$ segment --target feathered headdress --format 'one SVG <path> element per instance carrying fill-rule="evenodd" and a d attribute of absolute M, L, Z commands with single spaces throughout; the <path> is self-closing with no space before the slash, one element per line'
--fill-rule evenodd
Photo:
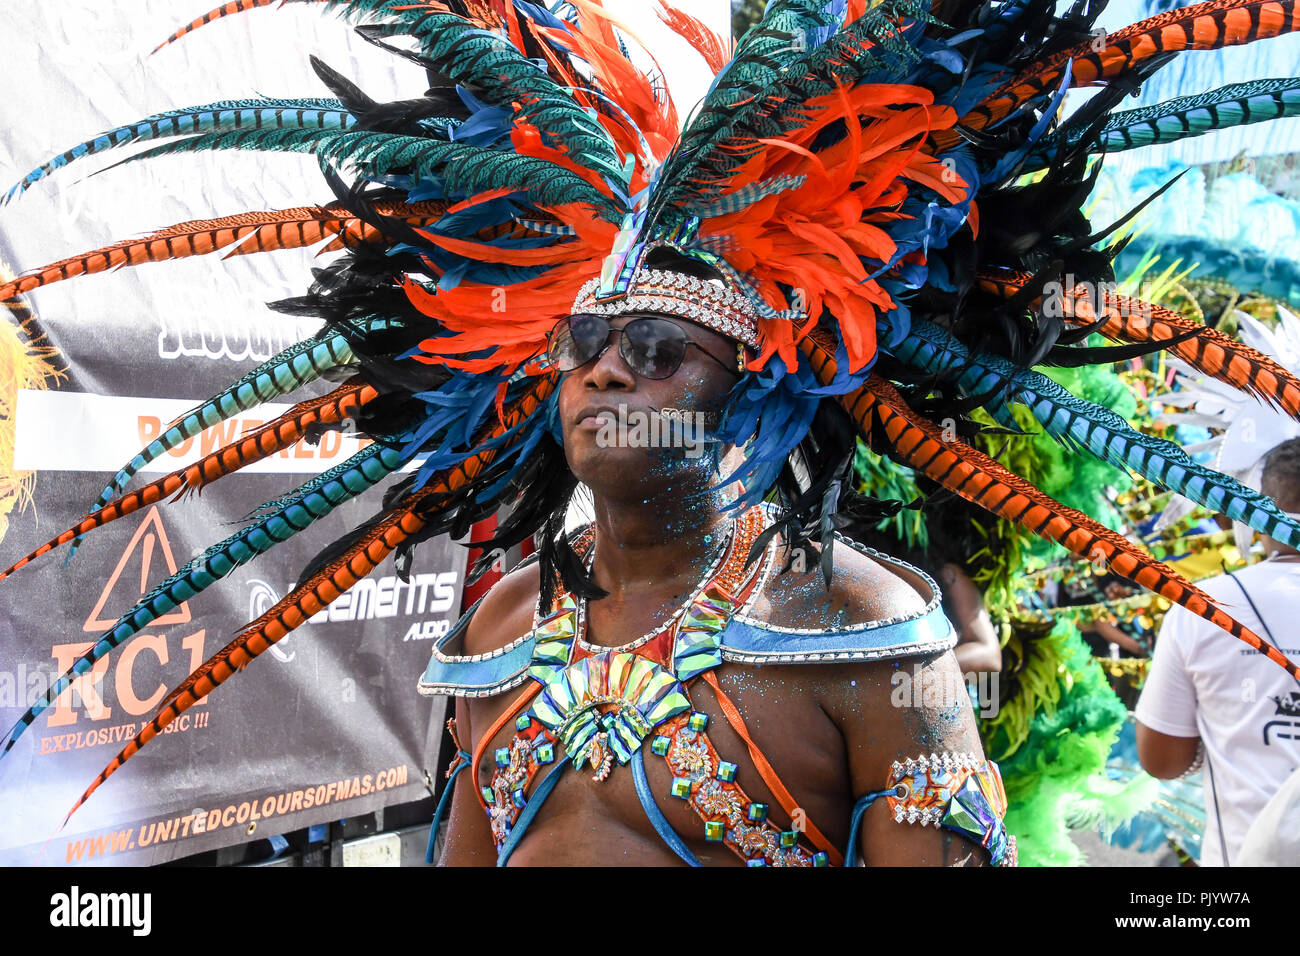
<path fill-rule="evenodd" d="M 1089 153 L 1254 118 L 1229 108 L 1204 123 L 1205 102 L 1109 117 L 1120 97 L 1176 53 L 1265 39 L 1300 27 L 1294 0 L 1210 0 L 1101 37 L 1091 29 L 1103 3 L 1081 0 L 1060 16 L 1048 0 L 882 0 L 775 0 L 733 49 L 682 11 L 660 15 L 701 53 L 717 76 L 684 130 L 661 84 L 633 67 L 616 23 L 595 0 L 569 0 L 549 9 L 525 0 L 283 0 L 314 3 L 355 20 L 362 36 L 426 72 L 429 90 L 409 100 L 380 104 L 323 63 L 313 63 L 332 99 L 224 101 L 154 115 L 76 145 L 20 181 L 9 200 L 75 160 L 131 144 L 149 144 L 128 162 L 174 153 L 233 149 L 309 153 L 317 157 L 335 202 L 182 224 L 42 267 L 0 287 L 0 300 L 81 274 L 234 248 L 242 254 L 318 243 L 341 253 L 304 295 L 276 307 L 324 320 L 320 333 L 270 360 L 177 421 L 113 477 L 86 519 L 10 569 L 161 497 L 199 488 L 318 429 L 352 419 L 376 440 L 353 458 L 257 510 L 248 525 L 201 554 L 130 609 L 12 730 L 5 748 L 80 674 L 153 619 L 409 464 L 419 466 L 390 487 L 375 517 L 308 567 L 295 589 L 187 678 L 91 787 L 88 793 L 173 719 L 396 552 L 398 560 L 426 536 L 461 532 L 510 501 L 497 546 L 540 533 L 544 562 L 578 588 L 583 574 L 559 531 L 574 481 L 554 435 L 556 372 L 544 361 L 545 336 L 582 295 L 610 310 L 633 307 L 659 248 L 712 266 L 742 321 L 732 336 L 753 345 L 716 437 L 746 449 L 742 501 L 775 495 L 792 538 L 820 537 L 827 571 L 834 516 L 848 490 L 856 438 L 957 494 L 1185 605 L 1298 673 L 1282 654 L 1234 621 L 1193 585 L 1084 514 L 1065 508 L 972 447 L 962 412 L 978 405 L 1009 426 L 1014 401 L 1070 449 L 1121 465 L 1278 539 L 1300 545 L 1300 527 L 1260 494 L 1196 464 L 1176 445 L 1151 439 L 1032 370 L 1044 362 L 1072 364 L 1169 347 L 1199 371 L 1300 414 L 1300 382 L 1255 351 L 1160 309 L 1103 292 L 1111 265 L 1079 208 L 1092 184 Z M 346 382 L 197 463 L 125 495 L 122 487 L 147 463 L 212 423 L 340 372 Z M 1053 127 L 1067 89 L 1100 87 L 1083 111 Z M 226 15 L 270 4 L 271 0 L 235 0 L 176 34 Z M 1094 330 L 1127 345 L 1102 352 L 1075 346 Z M 1277 115 L 1295 110 L 1295 98 L 1277 97 Z"/>

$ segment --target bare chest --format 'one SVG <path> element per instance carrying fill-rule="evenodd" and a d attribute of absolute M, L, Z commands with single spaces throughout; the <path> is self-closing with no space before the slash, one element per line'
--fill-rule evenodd
<path fill-rule="evenodd" d="M 843 847 L 852 800 L 844 741 L 838 728 L 818 705 L 816 667 L 744 668 L 726 663 L 711 672 L 713 680 L 697 677 L 685 685 L 691 709 L 652 732 L 631 760 L 643 762 L 645 787 L 638 793 L 633 766 L 615 761 L 605 775 L 588 765 L 578 768 L 564 762 L 565 750 L 556 742 L 553 762 L 537 769 L 525 789 L 535 794 L 542 780 L 551 773 L 559 775 L 511 857 L 511 863 L 579 864 L 613 860 L 639 865 L 680 863 L 652 821 L 647 800 L 704 865 L 741 864 L 735 840 L 759 841 L 806 833 L 809 821 L 833 844 Z M 513 712 L 528 713 L 515 693 L 470 703 L 471 726 L 485 730 L 500 721 L 500 728 L 480 750 L 484 756 L 476 768 L 478 786 L 485 795 L 500 787 L 503 762 L 521 735 Z M 723 818 L 735 824 L 718 827 Z"/>

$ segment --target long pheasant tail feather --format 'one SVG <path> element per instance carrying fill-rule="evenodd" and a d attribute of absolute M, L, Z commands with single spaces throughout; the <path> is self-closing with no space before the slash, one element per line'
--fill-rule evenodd
<path fill-rule="evenodd" d="M 230 256 L 308 247 L 331 237 L 350 247 L 383 239 L 378 230 L 363 222 L 340 205 L 242 213 L 217 219 L 186 221 L 137 239 L 121 241 L 41 267 L 0 285 L 0 301 L 64 280 L 137 265 L 205 255 L 236 245 Z M 437 220 L 445 210 L 444 204 L 431 202 L 411 203 L 377 203 L 376 208 L 384 214 L 401 218 L 413 226 L 425 226 Z"/>
<path fill-rule="evenodd" d="M 250 10 L 278 3 L 291 2 L 291 0 L 232 0 L 199 17 L 177 30 L 155 48 L 151 53 L 156 53 L 165 47 L 200 28 L 222 18 Z"/>
<path fill-rule="evenodd" d="M 1300 681 L 1300 667 L 1288 659 L 1280 650 L 1218 608 L 1210 597 L 1170 567 L 1149 557 L 1121 536 L 1078 511 L 1062 505 L 999 465 L 996 461 L 960 441 L 945 441 L 941 428 L 911 412 L 893 387 L 875 375 L 862 390 L 841 400 L 866 434 L 877 419 L 895 452 L 906 463 L 967 500 L 1058 544 L 1086 560 L 1102 560 L 1113 572 L 1188 609 L 1259 651 Z"/>
<path fill-rule="evenodd" d="M 429 504 L 466 486 L 491 463 L 501 449 L 487 448 L 441 474 L 372 526 L 342 554 L 299 585 L 257 619 L 246 626 L 237 637 L 201 665 L 162 701 L 154 715 L 96 778 L 69 812 L 65 822 L 111 775 L 176 718 L 259 656 L 372 572 L 393 551 L 437 517 L 437 506 Z M 509 430 L 537 409 L 555 387 L 554 377 L 541 378 L 504 413 L 500 423 L 480 438 L 484 440 Z"/>
<path fill-rule="evenodd" d="M 133 144 L 163 139 L 218 133 L 248 128 L 290 130 L 346 130 L 356 126 L 356 119 L 338 100 L 315 98 L 254 98 L 222 101 L 154 114 L 130 124 L 105 131 L 64 151 L 29 173 L 0 198 L 0 205 L 12 201 L 41 180 L 79 160 Z"/>
<path fill-rule="evenodd" d="M 194 491 L 246 466 L 292 446 L 304 437 L 310 426 L 336 424 L 354 416 L 365 405 L 379 397 L 379 391 L 364 381 L 354 380 L 324 396 L 299 403 L 283 415 L 207 456 L 185 469 L 185 491 Z"/>
<path fill-rule="evenodd" d="M 322 339 L 310 339 L 290 347 L 243 377 L 240 381 L 198 406 L 174 423 L 118 471 L 92 507 L 101 508 L 142 468 L 172 448 L 233 416 L 295 390 L 319 378 L 328 371 L 353 364 L 355 357 L 347 337 L 340 334 L 331 334 Z"/>
<path fill-rule="evenodd" d="M 1121 469 L 1133 470 L 1148 480 L 1291 546 L 1300 546 L 1300 524 L 1280 510 L 1270 498 L 1228 476 L 1195 462 L 1179 444 L 1137 432 L 1124 418 L 1109 409 L 1084 400 L 1034 370 L 1022 368 L 998 356 L 971 352 L 946 330 L 918 318 L 912 322 L 912 335 L 894 351 L 899 359 L 928 375 L 956 371 L 956 383 L 967 396 L 992 396 L 991 412 L 1005 412 L 998 403 L 1011 394 L 1024 404 L 1052 437 L 1069 447 L 1079 447 Z"/>
<path fill-rule="evenodd" d="M 65 823 L 106 780 L 175 719 L 296 628 L 366 576 L 394 549 L 425 526 L 426 520 L 414 515 L 414 508 L 426 495 L 422 492 L 404 507 L 379 522 L 335 562 L 300 585 L 195 671 L 167 697 L 152 717 L 109 763 L 68 812 Z"/>
<path fill-rule="evenodd" d="M 1 581 L 45 554 L 96 529 L 182 490 L 184 486 L 184 479 L 179 472 L 174 472 L 141 488 L 120 497 L 88 515 L 77 524 L 59 534 L 32 551 L 0 573 Z"/>
<path fill-rule="evenodd" d="M 1174 311 L 1129 297 L 1108 292 L 1097 303 L 1082 285 L 1059 297 L 1064 320 L 1077 325 L 1089 325 L 1096 321 L 1095 305 L 1101 305 L 1103 321 L 1096 330 L 1113 341 L 1132 343 L 1158 343 L 1170 340 L 1169 351 L 1200 372 L 1254 395 L 1281 408 L 1294 418 L 1300 419 L 1300 380 L 1267 355 L 1214 329 L 1188 319 Z M 1022 272 L 980 276 L 980 288 L 1008 299 L 1021 289 L 1030 277 Z M 1200 334 L 1176 341 L 1182 334 L 1194 330 Z"/>
<path fill-rule="evenodd" d="M 405 464 L 408 456 L 375 443 L 353 456 L 349 460 L 325 472 L 276 503 L 275 510 L 206 550 L 141 598 L 32 705 L 12 727 L 4 748 L 6 754 L 35 719 L 81 676 L 89 672 L 99 660 L 163 614 L 188 601 L 232 572 L 331 512 L 336 507 L 373 486 Z"/>
<path fill-rule="evenodd" d="M 1 580 L 48 552 L 111 522 L 172 495 L 194 491 L 256 461 L 289 447 L 301 439 L 310 425 L 338 423 L 353 415 L 365 404 L 378 396 L 378 391 L 368 384 L 358 382 L 342 386 L 333 393 L 297 405 L 286 414 L 209 454 L 193 464 L 177 470 L 135 491 L 117 498 L 33 551 L 0 573 Z"/>
<path fill-rule="evenodd" d="M 1124 296 L 1113 295 L 1106 298 L 1106 322 L 1098 330 L 1112 340 L 1134 342 L 1156 341 L 1171 338 L 1185 330 L 1202 329 L 1202 334 L 1177 342 L 1169 351 L 1201 372 L 1277 405 L 1294 418 L 1300 419 L 1300 380 L 1269 356 L 1216 330 L 1194 322 L 1171 310 Z"/>
<path fill-rule="evenodd" d="M 962 126 L 980 131 L 997 122 L 1030 101 L 1051 93 L 1069 68 L 1076 87 L 1116 78 L 1157 56 L 1189 50 L 1208 50 L 1249 43 L 1300 29 L 1295 0 L 1212 0 L 1162 13 L 1104 37 L 1092 37 L 1024 70 L 961 118 Z M 954 134 L 945 133 L 935 137 L 941 149 L 957 140 Z"/>
<path fill-rule="evenodd" d="M 1245 126 L 1300 114 L 1300 77 L 1256 80 L 1229 85 L 1208 93 L 1178 98 L 1149 106 L 1115 113 L 1102 129 L 1089 151 L 1109 154 L 1152 145 L 1159 145 L 1199 136 L 1222 129 Z M 1085 134 L 1085 128 L 1072 128 L 1054 136 L 1030 157 L 1025 169 L 1039 168 L 1064 149 L 1074 146 Z"/>
<path fill-rule="evenodd" d="M 385 557 L 439 515 L 436 506 L 427 505 L 466 486 L 491 463 L 501 449 L 488 447 L 437 476 L 392 512 L 377 522 L 342 554 L 299 585 L 256 620 L 247 625 L 238 637 L 197 669 L 163 701 L 159 709 L 160 717 L 168 706 L 189 697 L 187 702 L 178 704 L 177 715 L 260 654 L 324 608 L 374 570 Z M 485 439 L 505 433 L 535 408 L 542 393 L 535 389 L 532 396 L 525 396 L 506 414 L 505 419 Z"/>
<path fill-rule="evenodd" d="M 869 444 L 882 433 L 888 440 L 888 448 L 877 448 L 878 453 L 887 453 L 961 497 L 1062 546 L 1087 560 L 1102 560 L 1112 571 L 1212 622 L 1266 656 L 1300 681 L 1300 667 L 1290 661 L 1277 648 L 1218 608 L 1210 597 L 1169 567 L 1149 556 L 1119 535 L 1084 514 L 1064 506 L 1009 471 L 988 456 L 959 440 L 948 440 L 938 426 L 913 412 L 890 384 L 873 373 L 863 388 L 839 398 Z M 834 380 L 834 358 L 809 338 L 802 346 L 821 382 Z"/>

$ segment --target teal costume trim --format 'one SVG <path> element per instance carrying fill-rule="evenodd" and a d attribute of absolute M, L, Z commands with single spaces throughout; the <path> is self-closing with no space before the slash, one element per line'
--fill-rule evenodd
<path fill-rule="evenodd" d="M 863 816 L 865 812 L 878 798 L 894 792 L 890 790 L 883 790 L 864 795 L 856 801 L 851 813 L 850 831 L 847 846 L 844 854 L 846 867 L 858 865 L 858 851 L 859 835 Z"/>
<path fill-rule="evenodd" d="M 739 614 L 731 618 L 721 632 L 717 649 L 721 660 L 747 664 L 782 663 L 837 663 L 909 657 L 944 651 L 956 645 L 956 633 L 942 611 L 938 586 L 925 574 L 909 565 L 841 538 L 841 542 L 877 560 L 916 574 L 930 589 L 932 597 L 923 612 L 905 618 L 870 622 L 841 629 L 792 629 L 768 624 Z M 525 683 L 539 637 L 533 631 L 488 655 L 456 656 L 456 652 L 482 599 L 474 604 L 451 631 L 435 644 L 432 657 L 419 684 L 420 694 L 465 697 L 493 696 Z M 708 668 L 691 669 L 691 676 Z"/>
<path fill-rule="evenodd" d="M 635 790 L 645 813 L 658 834 L 673 851 L 690 867 L 701 867 L 700 862 L 673 828 L 656 803 L 650 787 L 644 765 L 645 751 L 642 749 L 631 763 Z"/>

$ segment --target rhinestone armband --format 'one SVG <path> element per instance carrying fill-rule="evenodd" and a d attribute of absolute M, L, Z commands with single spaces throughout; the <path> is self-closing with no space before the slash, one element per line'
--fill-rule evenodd
<path fill-rule="evenodd" d="M 1003 821 L 1008 804 L 998 768 L 995 763 L 982 761 L 973 754 L 945 752 L 941 755 L 933 753 L 892 763 L 887 802 L 895 821 L 950 829 L 978 843 L 989 851 L 991 860 L 995 865 L 1014 866 L 1016 862 L 1015 838 L 1007 833 Z"/>

